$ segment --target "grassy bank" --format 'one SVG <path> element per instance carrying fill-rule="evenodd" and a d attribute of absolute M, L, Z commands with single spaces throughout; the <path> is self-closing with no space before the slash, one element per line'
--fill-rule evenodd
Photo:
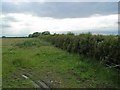
<path fill-rule="evenodd" d="M 98 63 L 96 60 L 92 60 L 84 57 L 80 57 L 80 56 L 75 54 L 71 54 L 67 52 L 57 48 L 46 42 L 42 40 L 33 38 L 5 38 L 1 41 L 3 41 L 2 50 L 3 48 L 2 55 L 2 67 L 3 71 L 2 75 L 3 81 L 3 88 L 15 88 L 36 87 L 27 79 L 25 79 L 21 76 L 24 74 L 30 74 L 31 78 L 34 80 L 41 80 L 48 84 L 49 84 L 50 87 L 59 88 L 87 88 L 114 87 L 118 87 L 118 73 L 113 69 L 107 68 Z"/>

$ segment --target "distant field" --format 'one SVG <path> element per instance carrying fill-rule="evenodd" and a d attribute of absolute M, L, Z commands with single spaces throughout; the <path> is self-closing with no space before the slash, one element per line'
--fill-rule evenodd
<path fill-rule="evenodd" d="M 45 82 L 49 87 L 54 88 L 92 88 L 109 87 L 113 88 L 118 87 L 118 73 L 113 69 L 107 68 L 97 62 L 97 61 L 86 58 L 83 57 L 76 54 L 71 54 L 67 52 L 57 48 L 53 46 L 49 43 L 40 39 L 32 38 L 3 38 L 2 41 L 2 67 L 3 73 L 2 71 L 3 84 L 3 88 L 33 88 L 37 87 L 31 80 L 35 82 L 36 81 L 40 81 L 38 80 Z M 30 76 L 30 79 L 23 77 L 23 75 L 27 75 Z"/>

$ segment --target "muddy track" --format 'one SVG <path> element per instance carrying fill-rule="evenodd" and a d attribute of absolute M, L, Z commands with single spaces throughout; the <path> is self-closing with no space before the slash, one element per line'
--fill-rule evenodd
<path fill-rule="evenodd" d="M 29 79 L 31 81 L 29 82 L 33 82 L 31 83 L 33 84 L 35 88 L 40 88 L 44 90 L 45 89 L 50 90 L 52 89 L 48 86 L 50 85 L 47 85 L 44 81 L 40 80 L 34 80 L 32 79 L 30 74 L 26 73 L 25 73 L 21 75 L 24 79 Z"/>

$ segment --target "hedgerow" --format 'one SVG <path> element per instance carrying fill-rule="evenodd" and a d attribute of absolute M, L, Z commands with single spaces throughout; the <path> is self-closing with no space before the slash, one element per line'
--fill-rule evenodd
<path fill-rule="evenodd" d="M 105 65 L 114 66 L 116 67 L 120 65 L 120 55 L 119 51 L 120 49 L 119 36 L 107 35 L 93 35 L 89 33 L 88 34 L 72 35 L 61 34 L 49 35 L 45 37 L 46 40 L 50 42 L 57 47 L 62 48 L 60 49 L 67 50 L 69 52 L 74 53 L 78 53 L 80 55 L 84 55 L 82 56 L 93 58 L 101 62 L 107 64 Z"/>

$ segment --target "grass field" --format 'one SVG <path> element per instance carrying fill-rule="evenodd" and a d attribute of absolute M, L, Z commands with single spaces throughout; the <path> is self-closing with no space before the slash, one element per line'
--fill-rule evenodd
<path fill-rule="evenodd" d="M 28 79 L 23 78 L 22 75 L 27 74 L 29 74 L 32 80 L 41 80 L 48 84 L 52 88 L 92 88 L 109 87 L 113 88 L 118 87 L 118 82 L 119 84 L 118 77 L 118 73 L 113 69 L 107 68 L 105 67 L 101 64 L 94 60 L 88 59 L 75 54 L 71 54 L 67 52 L 57 48 L 51 45 L 51 44 L 40 39 L 30 38 L 6 38 L 2 39 L 2 67 L 3 73 L 2 71 L 3 84 L 3 88 L 35 88 L 36 86 Z"/>

